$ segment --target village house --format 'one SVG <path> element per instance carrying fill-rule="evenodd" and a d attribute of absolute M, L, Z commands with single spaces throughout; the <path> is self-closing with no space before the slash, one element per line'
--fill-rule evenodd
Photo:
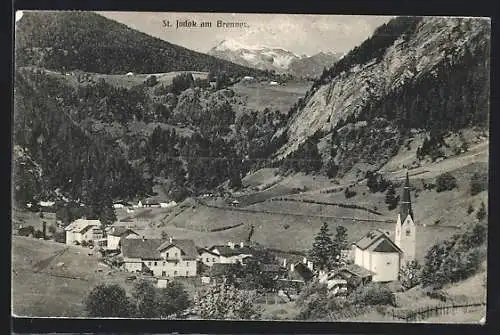
<path fill-rule="evenodd" d="M 192 240 L 168 238 L 169 240 L 136 238 L 132 239 L 125 239 L 121 240 L 121 248 L 125 270 L 133 272 L 148 272 L 157 277 L 192 277 L 197 275 L 197 261 L 198 255 L 196 247 Z"/>
<path fill-rule="evenodd" d="M 347 288 L 355 288 L 361 285 L 367 284 L 373 280 L 374 273 L 362 267 L 355 264 L 350 264 L 335 272 L 331 278 L 336 279 L 345 280 L 347 283 Z"/>
<path fill-rule="evenodd" d="M 106 229 L 106 235 L 107 241 L 106 250 L 120 250 L 120 242 L 124 239 L 136 238 L 137 239 L 142 237 L 131 229 L 123 226 L 111 226 Z"/>
<path fill-rule="evenodd" d="M 103 232 L 101 228 L 101 224 L 100 220 L 95 220 L 79 219 L 74 221 L 65 227 L 66 237 L 66 244 L 71 245 L 76 243 L 80 244 L 84 241 L 91 241 L 97 244 L 96 242 L 103 238 Z"/>
<path fill-rule="evenodd" d="M 276 284 L 277 288 L 289 292 L 291 291 L 298 294 L 305 284 L 313 280 L 315 276 L 312 270 L 307 267 L 307 263 L 301 262 L 291 263 L 289 268 L 286 273 L 284 277 L 278 279 Z"/>
<path fill-rule="evenodd" d="M 400 268 L 407 262 L 413 260 L 415 256 L 416 228 L 413 219 L 413 214 L 410 197 L 410 187 L 408 174 L 407 172 L 403 192 L 402 200 L 395 229 L 394 242 L 390 237 L 390 233 L 379 229 L 370 232 L 354 243 L 354 264 L 359 266 L 373 273 L 373 282 L 386 282 L 398 280 Z"/>
<path fill-rule="evenodd" d="M 236 263 L 238 262 L 244 264 L 246 259 L 253 256 L 253 252 L 251 248 L 247 246 L 246 247 L 242 241 L 239 245 L 232 242 L 228 242 L 227 245 L 223 245 L 213 246 L 209 249 L 209 251 L 218 255 L 219 255 L 219 263 Z"/>
<path fill-rule="evenodd" d="M 220 255 L 205 248 L 198 248 L 199 260 L 201 263 L 205 265 L 210 267 L 217 263 L 220 263 L 220 259 L 221 257 Z"/>
<path fill-rule="evenodd" d="M 334 295 L 338 295 L 347 293 L 348 284 L 347 280 L 338 275 L 334 272 L 323 272 L 318 275 L 318 279 L 319 283 L 326 284 L 328 289 L 330 293 Z"/>

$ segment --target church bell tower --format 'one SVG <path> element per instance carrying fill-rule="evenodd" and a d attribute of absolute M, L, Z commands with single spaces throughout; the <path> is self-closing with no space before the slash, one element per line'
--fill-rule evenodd
<path fill-rule="evenodd" d="M 411 203 L 410 192 L 410 186 L 408 173 L 407 171 L 405 183 L 403 188 L 402 199 L 396 225 L 395 236 L 395 243 L 403 252 L 401 262 L 401 266 L 405 265 L 406 263 L 415 259 L 416 245 L 416 227 L 414 221 L 414 217 Z"/>

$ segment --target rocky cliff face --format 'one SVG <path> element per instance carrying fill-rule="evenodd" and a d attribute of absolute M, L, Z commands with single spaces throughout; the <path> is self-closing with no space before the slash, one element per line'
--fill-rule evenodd
<path fill-rule="evenodd" d="M 433 72 L 437 66 L 444 64 L 451 69 L 456 63 L 460 63 L 465 54 L 471 52 L 473 57 L 481 44 L 488 43 L 490 30 L 489 21 L 474 19 L 450 18 L 435 18 L 430 17 L 422 19 L 409 31 L 400 34 L 380 55 L 360 63 L 354 63 L 328 80 L 317 85 L 306 95 L 305 106 L 294 113 L 285 128 L 278 130 L 274 137 L 282 136 L 285 131 L 289 140 L 277 151 L 275 158 L 282 159 L 295 150 L 302 143 L 319 131 L 327 134 L 341 121 L 350 117 L 356 119 L 363 116 L 373 103 L 390 94 L 418 81 L 422 75 L 436 75 L 436 82 L 441 79 Z M 368 48 L 362 44 L 359 48 L 355 48 L 354 53 Z M 444 81 L 442 85 L 448 85 Z"/>

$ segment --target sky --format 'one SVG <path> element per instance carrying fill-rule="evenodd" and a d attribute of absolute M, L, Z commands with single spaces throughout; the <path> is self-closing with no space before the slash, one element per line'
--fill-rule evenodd
<path fill-rule="evenodd" d="M 287 14 L 241 14 L 219 13 L 133 12 L 96 12 L 106 17 L 125 24 L 129 27 L 178 45 L 201 52 L 206 52 L 225 39 L 232 44 L 254 48 L 262 46 L 282 48 L 301 55 L 311 55 L 321 52 L 345 53 L 362 42 L 372 34 L 375 28 L 393 18 L 388 16 L 321 15 Z M 177 21 L 192 20 L 199 22 L 212 21 L 212 28 L 176 28 Z M 238 28 L 216 28 L 217 19 L 226 22 L 245 22 L 248 27 Z M 171 27 L 164 27 L 164 20 L 170 21 Z"/>

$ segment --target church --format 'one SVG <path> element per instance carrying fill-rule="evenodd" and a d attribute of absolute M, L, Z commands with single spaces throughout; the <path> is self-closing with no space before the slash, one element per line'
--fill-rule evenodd
<path fill-rule="evenodd" d="M 407 263 L 415 259 L 416 245 L 416 227 L 414 221 L 414 217 L 411 203 L 409 178 L 407 173 L 402 195 L 399 212 L 395 228 L 394 237 L 394 242 L 391 238 L 389 232 L 378 229 L 370 232 L 353 244 L 354 252 L 354 263 L 373 273 L 372 281 L 377 282 L 386 282 L 398 280 L 400 268 Z"/>

